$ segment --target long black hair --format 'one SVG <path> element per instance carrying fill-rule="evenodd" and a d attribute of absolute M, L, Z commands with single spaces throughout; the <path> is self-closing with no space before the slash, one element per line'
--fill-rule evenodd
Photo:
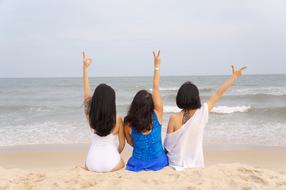
<path fill-rule="evenodd" d="M 97 86 L 91 99 L 90 105 L 89 116 L 89 123 L 91 128 L 94 129 L 95 133 L 100 136 L 106 136 L 110 134 L 116 123 L 116 113 L 115 96 L 115 92 L 112 87 L 109 86 L 105 84 L 101 84 Z"/>
<path fill-rule="evenodd" d="M 137 133 L 145 132 L 151 130 L 152 124 L 152 114 L 154 111 L 154 105 L 152 97 L 152 94 L 145 90 L 140 90 L 135 96 L 131 104 L 127 115 L 124 119 L 124 123 L 135 129 Z"/>
<path fill-rule="evenodd" d="M 177 93 L 176 99 L 176 103 L 178 107 L 184 110 L 186 110 L 197 109 L 201 107 L 201 102 L 199 94 L 199 90 L 198 90 L 197 86 L 192 83 L 188 81 L 187 81 L 180 87 Z"/>

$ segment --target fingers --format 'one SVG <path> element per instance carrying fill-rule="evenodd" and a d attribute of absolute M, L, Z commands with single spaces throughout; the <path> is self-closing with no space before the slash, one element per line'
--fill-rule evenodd
<path fill-rule="evenodd" d="M 239 70 L 241 71 L 245 70 L 247 67 L 245 67 L 247 66 L 243 67 Z"/>
<path fill-rule="evenodd" d="M 233 74 L 235 70 L 233 65 L 231 66 L 232 68 L 232 72 Z"/>
<path fill-rule="evenodd" d="M 82 53 L 84 59 L 86 56 L 86 55 L 84 51 Z"/>
<path fill-rule="evenodd" d="M 153 56 L 155 57 L 159 57 L 160 55 L 160 49 L 157 54 L 157 56 L 155 51 L 153 51 Z"/>

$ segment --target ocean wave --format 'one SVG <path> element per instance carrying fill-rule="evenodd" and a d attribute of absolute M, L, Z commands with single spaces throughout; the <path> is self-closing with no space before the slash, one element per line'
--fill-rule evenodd
<path fill-rule="evenodd" d="M 53 107 L 45 106 L 38 106 L 22 105 L 7 105 L 5 106 L 0 106 L 0 110 L 7 111 L 30 111 L 45 112 L 55 110 L 51 108 Z"/>
<path fill-rule="evenodd" d="M 215 106 L 211 112 L 215 114 L 227 114 L 240 113 L 244 113 L 248 112 L 252 114 L 262 114 L 266 113 L 269 115 L 273 114 L 277 116 L 278 115 L 286 115 L 286 107 L 266 107 L 258 108 L 252 107 L 248 105 L 244 105 L 240 106 Z M 164 106 L 164 112 L 167 113 L 172 113 L 179 112 L 182 110 L 175 106 Z"/>
<path fill-rule="evenodd" d="M 267 94 L 258 93 L 256 94 L 246 94 L 242 95 L 236 94 L 238 95 L 234 94 L 227 94 L 224 96 L 225 98 L 238 99 L 238 100 L 241 99 L 248 99 L 252 101 L 262 100 L 265 99 L 269 99 L 274 98 L 272 99 L 282 98 L 286 98 L 286 93 L 285 95 L 281 95 Z"/>
<path fill-rule="evenodd" d="M 211 92 L 215 90 L 214 88 L 204 87 L 203 88 L 199 88 L 199 91 L 202 92 Z"/>
<path fill-rule="evenodd" d="M 232 106 L 234 107 L 228 106 L 216 106 L 218 107 L 214 107 L 211 112 L 221 114 L 229 114 L 233 113 L 240 112 L 240 113 L 249 111 L 251 108 L 251 106 Z"/>
<path fill-rule="evenodd" d="M 237 89 L 231 90 L 229 94 L 234 95 L 264 95 L 281 96 L 285 96 L 286 94 L 286 87 L 259 87 L 257 88 L 247 88 Z"/>
<path fill-rule="evenodd" d="M 56 110 L 63 109 L 80 109 L 80 105 L 77 107 L 65 105 L 50 106 L 44 105 L 38 105 L 40 106 L 32 105 L 6 105 L 4 106 L 0 106 L 0 111 L 7 112 L 15 112 L 13 113 L 20 112 L 52 112 Z"/>
<path fill-rule="evenodd" d="M 88 142 L 89 138 L 89 128 L 82 125 L 88 125 L 85 123 L 72 121 L 68 122 L 45 121 L 38 123 L 33 123 L 22 125 L 13 125 L 1 126 L 0 129 L 1 138 L 0 139 L 0 146 L 30 145 L 35 144 L 64 144 L 83 143 Z"/>
<path fill-rule="evenodd" d="M 217 106 L 216 108 L 215 106 L 211 112 L 221 114 L 230 114 L 240 112 L 238 113 L 246 112 L 251 110 L 251 106 Z M 181 111 L 181 109 L 180 109 L 176 106 L 164 106 L 164 112 L 167 113 L 172 113 Z"/>
<path fill-rule="evenodd" d="M 179 87 L 162 87 L 158 89 L 161 91 L 178 91 Z M 203 88 L 198 87 L 200 92 L 210 92 L 214 90 L 213 88 L 207 87 L 201 87 Z M 148 89 L 151 91 L 152 91 L 152 88 Z"/>
<path fill-rule="evenodd" d="M 286 96 L 286 87 L 255 87 L 253 88 L 248 88 L 232 89 L 226 94 L 228 95 L 263 95 L 282 96 Z M 198 87 L 200 92 L 203 93 L 210 93 L 215 91 L 218 87 Z M 179 87 L 162 87 L 161 86 L 160 91 L 178 91 Z M 152 87 L 148 90 L 152 91 Z"/>
<path fill-rule="evenodd" d="M 162 87 L 158 89 L 161 91 L 176 91 L 180 88 L 176 87 Z M 150 87 L 149 91 L 153 91 L 152 87 L 151 89 Z"/>
<path fill-rule="evenodd" d="M 166 113 L 170 113 L 179 112 L 182 110 L 176 106 L 164 106 L 164 112 Z"/>
<path fill-rule="evenodd" d="M 271 115 L 278 116 L 280 115 L 285 116 L 286 114 L 286 107 L 267 107 L 265 108 L 259 108 L 251 109 L 253 113 L 254 112 L 263 113 L 267 113 L 269 117 Z"/>

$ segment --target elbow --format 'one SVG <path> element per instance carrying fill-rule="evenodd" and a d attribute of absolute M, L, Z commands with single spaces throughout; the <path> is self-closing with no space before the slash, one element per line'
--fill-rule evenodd
<path fill-rule="evenodd" d="M 123 144 L 118 147 L 118 148 L 119 153 L 123 153 L 121 152 L 123 151 L 125 146 L 125 141 Z"/>
<path fill-rule="evenodd" d="M 121 147 L 119 147 L 118 150 L 119 154 L 122 153 L 122 152 L 124 148 L 123 146 Z"/>
<path fill-rule="evenodd" d="M 126 142 L 132 147 L 133 147 L 133 142 Z"/>
<path fill-rule="evenodd" d="M 120 149 L 120 153 L 123 151 L 126 144 L 126 140 L 124 139 L 121 145 Z"/>

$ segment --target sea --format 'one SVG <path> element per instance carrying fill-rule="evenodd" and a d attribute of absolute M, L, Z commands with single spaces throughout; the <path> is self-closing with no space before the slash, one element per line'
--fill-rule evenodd
<path fill-rule="evenodd" d="M 90 142 L 91 133 L 87 121 L 83 112 L 83 101 L 82 78 L 12 78 L 6 79 L 2 78 L 0 81 L 0 147 L 5 147 L 21 145 L 50 144 L 69 144 L 86 143 Z M 245 75 L 238 79 L 222 98 L 210 114 L 209 119 L 204 135 L 204 143 L 211 145 L 238 145 L 261 146 L 286 146 L 286 75 Z M 163 127 L 167 126 L 169 116 L 174 112 L 181 111 L 177 107 L 175 101 L 177 91 L 181 84 L 186 81 L 190 81 L 198 86 L 202 102 L 206 102 L 215 92 L 218 87 L 229 77 L 227 76 L 177 76 L 167 77 L 161 77 L 160 88 L 161 95 L 164 103 L 164 116 Z M 90 83 L 92 92 L 97 85 L 101 83 L 106 83 L 110 85 L 115 89 L 116 93 L 117 114 L 124 117 L 136 92 L 142 89 L 146 89 L 152 92 L 152 77 L 98 77 L 90 79 Z"/>

